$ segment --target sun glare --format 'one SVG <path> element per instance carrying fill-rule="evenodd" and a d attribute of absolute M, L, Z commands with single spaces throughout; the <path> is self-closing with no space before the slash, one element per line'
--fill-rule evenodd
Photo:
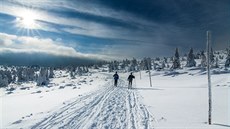
<path fill-rule="evenodd" d="M 18 10 L 17 15 L 18 13 L 16 20 L 15 19 L 16 23 L 15 21 L 16 28 L 17 27 L 19 28 L 17 32 L 17 33 L 21 33 L 22 35 L 27 34 L 29 36 L 36 36 L 38 34 L 40 37 L 40 33 L 38 31 L 41 27 L 40 23 L 37 20 L 40 18 L 38 14 L 40 14 L 37 11 L 29 8 L 25 8 L 21 10 Z"/>
<path fill-rule="evenodd" d="M 35 18 L 33 16 L 30 12 L 26 12 L 26 13 L 22 15 L 21 21 L 24 26 L 24 27 L 29 28 L 33 28 L 35 25 Z"/>
<path fill-rule="evenodd" d="M 31 10 L 28 9 L 26 10 L 21 11 L 18 18 L 17 19 L 19 26 L 19 27 L 27 29 L 36 29 L 36 24 L 37 26 L 36 21 L 37 17 L 36 13 Z"/>

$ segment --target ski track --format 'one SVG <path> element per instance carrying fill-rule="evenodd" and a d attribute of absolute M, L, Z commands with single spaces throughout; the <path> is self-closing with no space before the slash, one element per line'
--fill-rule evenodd
<path fill-rule="evenodd" d="M 67 104 L 58 110 L 54 112 L 49 116 L 30 128 L 35 129 L 51 129 L 49 128 L 57 129 L 55 128 L 64 129 L 73 129 L 71 128 L 80 129 L 126 129 L 124 128 L 131 129 L 149 129 L 153 128 L 151 121 L 154 119 L 145 106 L 139 101 L 139 97 L 137 91 L 133 90 L 127 89 L 127 84 L 125 84 L 125 81 L 120 79 L 118 87 L 114 87 L 112 82 L 106 83 L 107 87 L 94 92 L 80 98 L 74 101 Z"/>

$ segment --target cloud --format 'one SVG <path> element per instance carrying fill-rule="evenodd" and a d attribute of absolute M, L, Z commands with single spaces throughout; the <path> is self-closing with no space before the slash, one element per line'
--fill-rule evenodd
<path fill-rule="evenodd" d="M 21 4 L 9 3 L 4 5 L 4 7 L 0 12 L 7 13 L 14 16 L 18 17 L 24 8 L 20 6 L 20 4 L 29 6 L 29 5 L 33 5 L 34 9 L 30 9 L 37 13 L 36 20 L 42 22 L 38 24 L 41 26 L 37 28 L 45 31 L 58 32 L 65 32 L 70 33 L 76 35 L 81 35 L 91 37 L 102 38 L 116 40 L 130 40 L 138 42 L 143 42 L 141 44 L 150 43 L 157 38 L 161 33 L 163 29 L 175 29 L 176 27 L 171 28 L 167 28 L 168 25 L 162 24 L 147 20 L 141 18 L 131 13 L 123 11 L 119 11 L 102 5 L 96 2 L 90 2 L 80 1 L 74 2 L 58 1 L 51 4 L 51 0 L 45 0 L 41 2 L 33 1 L 28 2 L 24 1 L 20 1 L 16 0 L 15 2 Z M 73 13 L 79 13 L 83 16 L 89 16 L 88 20 L 82 17 L 73 17 Z M 59 30 L 55 29 L 55 26 L 50 26 L 53 24 L 60 25 Z M 100 21 L 106 21 L 109 19 L 108 23 Z M 94 19 L 100 19 L 99 21 Z M 12 4 L 15 6 L 10 6 Z"/>
<path fill-rule="evenodd" d="M 174 51 L 175 46 L 185 50 L 191 47 L 202 49 L 205 49 L 205 30 L 210 29 L 214 31 L 214 46 L 222 47 L 226 46 L 226 41 L 229 40 L 229 23 L 229 14 L 226 10 L 228 4 L 211 1 L 209 2 L 196 0 L 192 1 L 178 1 L 170 0 L 166 2 L 161 0 L 149 1 L 142 2 L 138 0 L 127 1 L 119 0 L 114 1 L 92 0 L 87 1 L 83 0 L 73 1 L 63 1 L 43 0 L 39 1 L 35 0 L 28 1 L 14 0 L 2 1 L 3 6 L 0 9 L 0 13 L 8 14 L 14 17 L 20 17 L 22 10 L 29 8 L 36 13 L 36 22 L 39 26 L 35 27 L 38 30 L 46 31 L 44 35 L 49 38 L 32 37 L 29 41 L 22 37 L 17 37 L 13 40 L 9 39 L 4 39 L 4 48 L 13 51 L 36 51 L 57 55 L 72 56 L 70 55 L 86 56 L 88 55 L 75 51 L 83 47 L 86 51 L 93 48 L 86 48 L 94 43 L 96 44 L 100 44 L 100 49 L 95 53 L 100 54 L 99 57 L 103 57 L 100 55 L 106 55 L 112 58 L 115 56 L 119 57 L 154 56 L 165 55 L 164 52 L 170 54 L 169 50 Z M 23 41 L 23 46 L 30 46 L 23 49 L 13 48 L 13 44 L 17 47 L 21 45 L 14 43 L 16 42 Z M 71 41 L 76 48 L 66 44 L 65 41 Z M 65 39 L 62 41 L 55 41 L 51 39 L 60 38 Z M 36 44 L 41 41 L 49 45 Z M 94 54 L 89 54 L 88 57 L 94 57 Z M 28 43 L 31 39 L 35 44 Z M 81 42 L 79 47 L 77 42 Z M 50 35 L 46 35 L 48 31 Z M 12 47 L 7 48 L 7 45 Z"/>
<path fill-rule="evenodd" d="M 111 45 L 105 46 L 101 52 L 98 52 L 103 55 L 104 54 L 108 56 L 112 56 L 116 55 L 116 58 L 114 59 L 125 59 L 125 58 L 129 59 L 134 57 L 135 58 L 141 59 L 145 57 L 161 57 L 165 56 L 168 57 L 169 55 L 173 55 L 174 53 L 175 46 L 170 46 L 162 44 L 151 44 L 145 45 L 137 44 L 133 45 L 125 44 L 121 44 L 117 45 Z"/>
<path fill-rule="evenodd" d="M 3 52 L 12 53 L 41 53 L 58 56 L 85 58 L 88 59 L 96 59 L 100 60 L 102 59 L 106 59 L 110 58 L 102 55 L 92 54 L 86 54 L 78 52 L 73 48 L 68 46 L 65 46 L 64 43 L 60 42 L 61 41 L 60 39 L 54 40 L 53 40 L 49 38 L 44 39 L 39 37 L 33 37 L 21 36 L 11 35 L 3 33 L 0 33 L 0 53 L 5 53 Z"/>
<path fill-rule="evenodd" d="M 69 12 L 67 11 L 74 13 L 80 13 L 84 15 L 87 15 L 96 16 L 100 18 L 109 18 L 116 19 L 116 20 L 129 22 L 147 25 L 153 26 L 153 23 L 147 20 L 139 18 L 139 17 L 134 15 L 134 14 L 124 11 L 118 10 L 105 6 L 99 2 L 97 1 L 87 1 L 83 0 L 73 1 L 57 1 L 53 2 L 52 0 L 43 0 L 39 1 L 33 0 L 27 1 L 15 0 L 11 1 L 6 3 L 10 3 L 15 6 L 15 5 L 29 7 L 32 5 L 33 8 L 41 11 L 46 10 L 46 12 L 53 12 L 58 11 L 59 15 L 58 13 L 59 16 L 64 16 L 60 14 L 62 13 L 66 13 L 66 11 Z M 53 20 L 51 19 L 46 19 L 49 20 Z"/>
<path fill-rule="evenodd" d="M 32 53 L 14 53 L 6 51 L 7 52 L 1 53 L 0 54 L 0 61 L 1 59 L 0 65 L 9 65 L 26 66 L 36 65 L 43 66 L 70 66 L 87 65 L 93 64 L 99 61 L 97 59 L 93 59 L 78 57 L 73 57 L 59 56 L 36 52 Z"/>
<path fill-rule="evenodd" d="M 61 33 L 60 29 L 61 30 L 72 34 L 89 36 L 103 38 L 127 39 L 131 40 L 130 36 L 131 37 L 139 37 L 140 33 L 139 33 L 141 29 L 147 29 L 159 26 L 159 25 L 149 21 L 139 18 L 132 14 L 126 12 L 114 10 L 113 9 L 104 7 L 103 5 L 86 2 L 79 1 L 77 3 L 62 1 L 55 2 L 51 4 L 51 1 L 47 0 L 41 2 L 33 1 L 28 2 L 24 1 L 17 1 L 17 0 L 13 2 L 4 2 L 4 6 L 0 10 L 0 12 L 17 17 L 22 17 L 23 13 L 27 10 L 31 11 L 33 14 L 37 14 L 35 18 L 37 25 L 35 29 L 53 32 Z M 76 18 L 72 16 L 68 17 L 69 14 L 64 12 L 68 10 L 73 12 L 71 13 L 79 13 L 83 16 L 89 15 L 89 19 L 85 19 L 82 17 L 78 17 Z M 55 25 L 59 25 L 59 30 L 55 29 Z M 31 4 L 33 8 L 29 8 Z M 134 30 L 128 30 L 132 27 L 131 29 L 136 29 Z M 60 12 L 54 12 L 58 10 Z M 100 19 L 99 21 L 94 19 Z M 15 27 L 21 27 L 19 25 Z M 139 34 L 135 34 L 136 31 Z M 26 7 L 21 6 L 24 5 Z"/>

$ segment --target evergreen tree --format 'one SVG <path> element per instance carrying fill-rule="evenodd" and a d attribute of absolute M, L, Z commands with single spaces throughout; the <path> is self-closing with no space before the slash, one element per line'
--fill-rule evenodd
<path fill-rule="evenodd" d="M 10 71 L 6 69 L 5 71 L 1 70 L 0 71 L 1 76 L 2 74 L 2 79 L 3 77 L 6 81 L 7 79 L 7 83 L 10 84 L 12 82 L 13 82 L 12 74 L 11 71 Z"/>
<path fill-rule="evenodd" d="M 73 67 L 71 67 L 69 71 L 69 75 L 71 79 L 75 79 L 75 71 Z"/>
<path fill-rule="evenodd" d="M 81 67 L 77 67 L 77 75 L 82 76 L 83 72 L 83 69 Z"/>
<path fill-rule="evenodd" d="M 172 69 L 176 69 L 180 68 L 181 64 L 180 66 L 180 59 L 178 49 L 177 47 L 175 51 L 175 57 L 174 55 L 173 62 Z"/>
<path fill-rule="evenodd" d="M 89 71 L 89 67 L 87 65 L 86 67 L 86 73 L 90 72 Z"/>
<path fill-rule="evenodd" d="M 131 62 L 131 64 L 129 70 L 130 71 L 136 71 L 137 69 L 137 61 L 134 57 Z"/>
<path fill-rule="evenodd" d="M 17 70 L 17 82 L 19 82 L 24 81 L 23 74 L 23 68 L 17 68 L 16 72 Z"/>
<path fill-rule="evenodd" d="M 12 82 L 15 83 L 16 81 L 17 76 L 16 73 L 17 73 L 15 69 L 12 69 L 11 74 L 12 72 Z"/>
<path fill-rule="evenodd" d="M 206 67 L 207 66 L 206 57 L 204 53 L 204 51 L 202 51 L 201 54 L 201 62 L 200 66 L 202 67 Z"/>
<path fill-rule="evenodd" d="M 151 63 L 151 58 L 147 57 L 149 58 L 145 58 L 143 59 L 143 63 L 144 67 L 143 65 L 144 69 L 145 70 L 152 70 L 152 66 L 151 68 L 152 64 Z"/>
<path fill-rule="evenodd" d="M 193 53 L 193 48 L 191 48 L 187 57 L 187 62 L 186 67 L 195 67 L 196 66 L 195 57 Z"/>
<path fill-rule="evenodd" d="M 113 72 L 114 70 L 114 66 L 112 62 L 110 63 L 109 64 L 108 69 L 109 67 L 109 72 Z"/>
<path fill-rule="evenodd" d="M 218 68 L 219 66 L 219 61 L 217 57 L 216 56 L 215 63 L 215 68 Z"/>
<path fill-rule="evenodd" d="M 120 66 L 122 70 L 124 70 L 126 66 L 124 62 L 125 61 L 122 61 L 121 66 Z"/>
<path fill-rule="evenodd" d="M 119 70 L 119 62 L 118 61 L 114 61 L 114 66 L 115 70 Z"/>
<path fill-rule="evenodd" d="M 50 67 L 49 72 L 49 78 L 54 78 L 54 68 L 52 67 Z"/>
<path fill-rule="evenodd" d="M 166 67 L 165 62 L 166 61 L 162 61 L 161 68 L 164 69 Z"/>
<path fill-rule="evenodd" d="M 212 47 L 211 50 L 210 55 L 209 59 L 210 57 L 210 62 L 211 66 L 213 66 L 215 62 L 215 58 L 214 53 Z"/>
<path fill-rule="evenodd" d="M 140 61 L 140 70 L 145 70 L 145 64 L 144 59 Z"/>
<path fill-rule="evenodd" d="M 230 50 L 227 49 L 227 52 L 228 54 L 226 58 L 225 67 L 230 67 Z"/>
<path fill-rule="evenodd" d="M 34 81 L 35 79 L 35 70 L 32 68 L 27 68 L 26 70 L 26 74 L 27 78 L 26 76 L 27 80 L 25 81 Z"/>
<path fill-rule="evenodd" d="M 168 61 L 166 57 L 164 57 L 164 62 L 167 63 L 168 63 Z"/>
<path fill-rule="evenodd" d="M 4 74 L 0 73 L 0 87 L 7 87 L 8 85 L 8 79 Z"/>
<path fill-rule="evenodd" d="M 47 85 L 49 81 L 48 74 L 48 70 L 44 68 L 40 68 L 37 80 L 37 86 Z"/>

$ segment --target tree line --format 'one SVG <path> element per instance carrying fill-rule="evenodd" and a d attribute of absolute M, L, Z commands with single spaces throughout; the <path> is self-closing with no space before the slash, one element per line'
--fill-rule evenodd
<path fill-rule="evenodd" d="M 104 61 L 98 62 L 93 65 L 87 66 L 77 66 L 55 67 L 46 67 L 32 66 L 28 67 L 16 66 L 9 67 L 5 66 L 0 67 L 0 87 L 5 87 L 12 83 L 16 83 L 20 84 L 21 82 L 34 81 L 36 82 L 37 86 L 47 85 L 50 79 L 55 77 L 54 70 L 62 70 L 66 71 L 71 79 L 73 79 L 77 76 L 81 76 L 85 74 L 90 72 L 89 68 L 92 69 L 102 69 L 102 72 L 108 72 L 121 71 L 125 72 L 145 70 L 156 70 L 158 71 L 167 69 L 168 70 L 182 69 L 184 67 L 195 67 L 206 68 L 207 64 L 207 59 L 205 51 L 194 53 L 193 48 L 190 49 L 188 53 L 181 57 L 178 47 L 175 50 L 174 56 L 170 57 L 156 58 L 145 57 L 145 58 L 138 60 L 134 58 L 130 59 L 109 61 Z M 225 68 L 230 67 L 230 50 L 228 47 L 223 53 L 216 51 L 215 53 L 212 48 L 209 56 L 211 64 L 211 68 L 216 68 L 220 67 L 219 62 L 225 60 L 224 65 Z M 200 59 L 200 64 L 197 63 L 196 59 Z M 182 62 L 187 62 L 184 66 Z M 226 57 L 223 56 L 226 55 Z"/>

